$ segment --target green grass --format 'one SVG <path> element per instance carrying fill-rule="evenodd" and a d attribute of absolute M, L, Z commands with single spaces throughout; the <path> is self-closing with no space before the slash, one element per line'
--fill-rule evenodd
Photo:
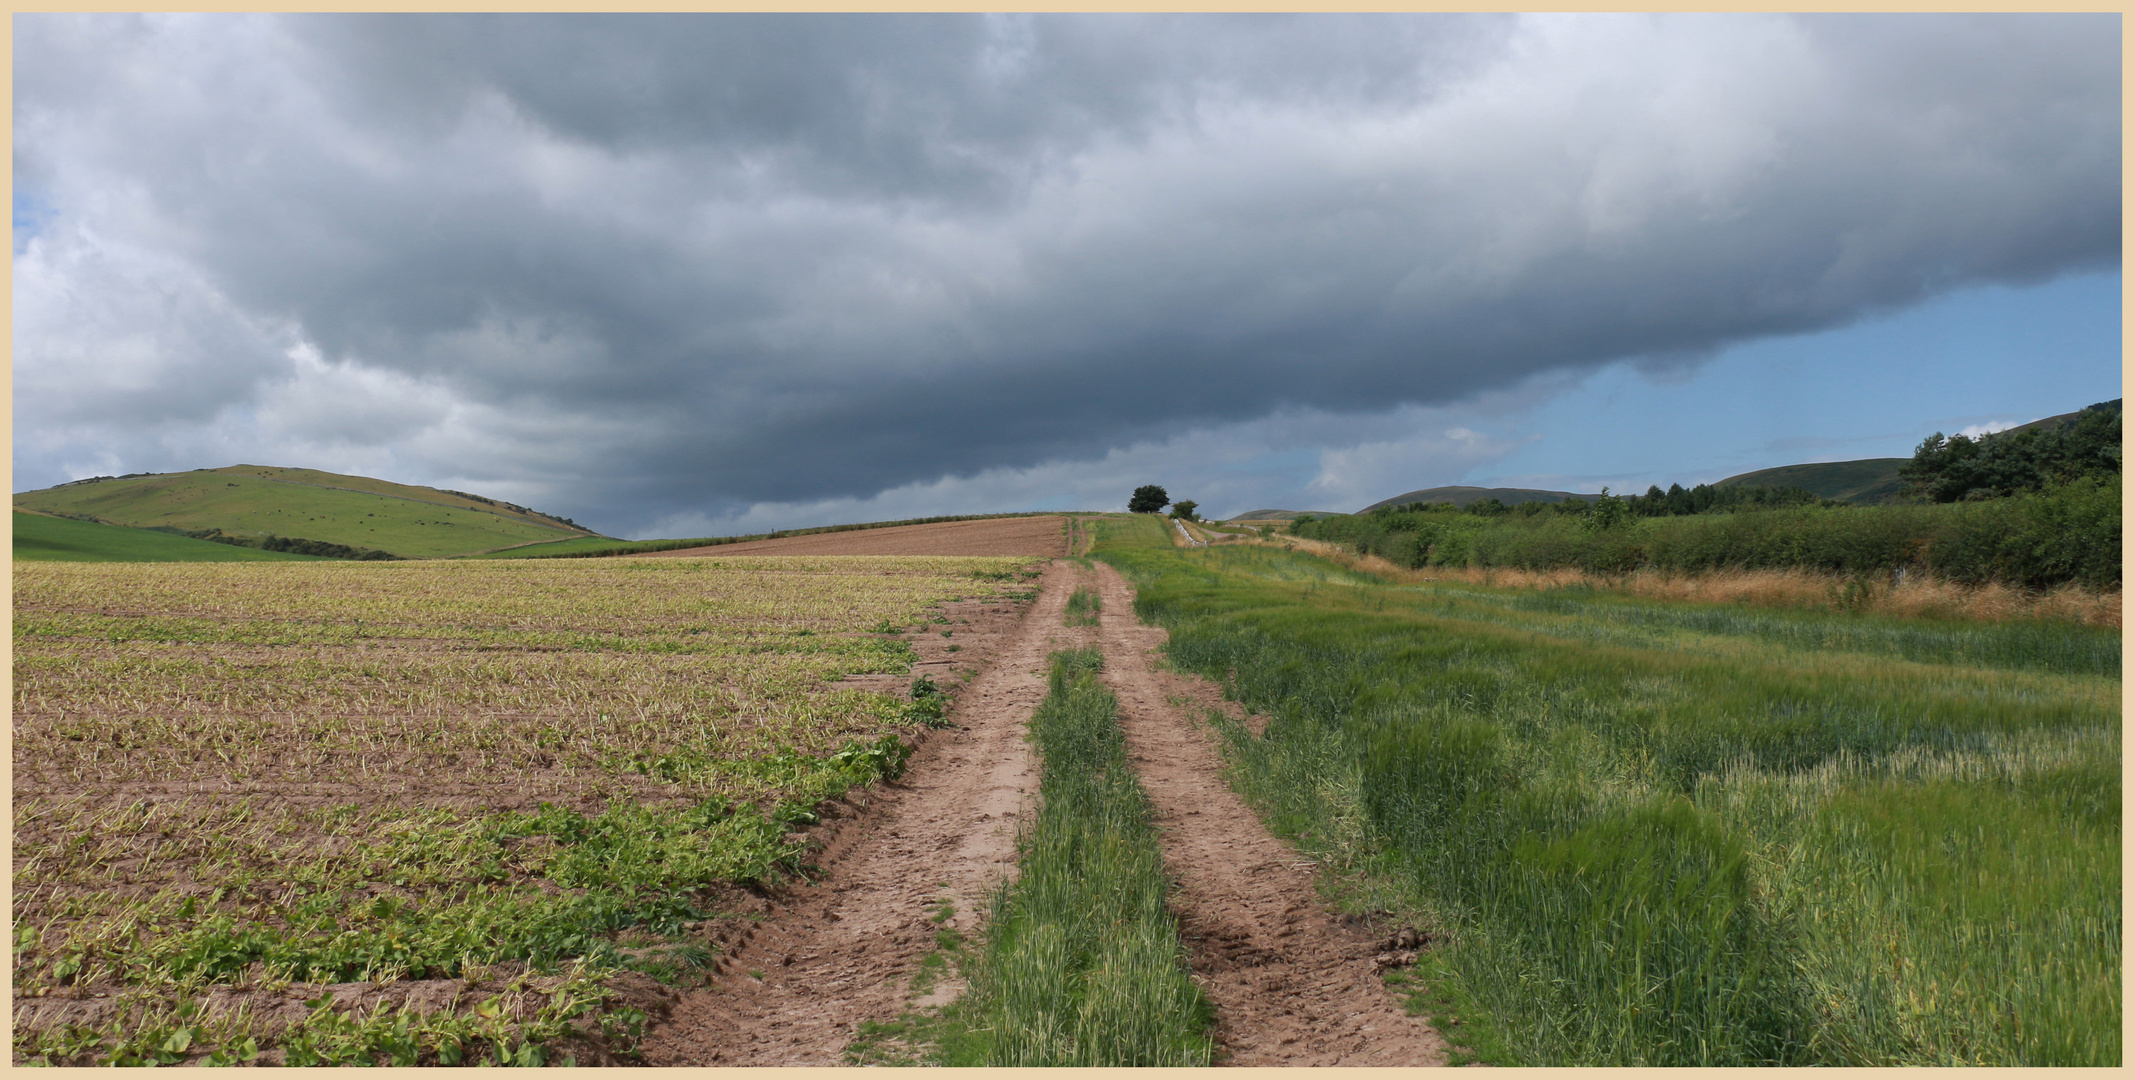
<path fill-rule="evenodd" d="M 1019 876 L 995 895 L 982 953 L 965 958 L 959 942 L 948 942 L 971 978 L 968 993 L 937 1015 L 908 1013 L 893 1023 L 868 1025 L 848 1053 L 855 1062 L 1044 1067 L 1206 1066 L 1210 1062 L 1213 1011 L 1185 970 L 1185 952 L 1165 903 L 1169 886 L 1146 798 L 1129 763 L 1116 700 L 1096 679 L 1102 658 L 1095 648 L 1054 653 L 1048 696 L 1032 717 L 1032 736 L 1042 756 L 1039 813 L 1022 840 Z"/>
<path fill-rule="evenodd" d="M 241 538 L 280 535 L 385 551 L 406 558 L 442 557 L 578 535 L 581 531 L 554 519 L 482 497 L 309 470 L 236 466 L 227 468 L 78 483 L 15 495 L 15 505 L 51 513 L 86 514 L 105 522 L 141 527 L 167 526 L 191 530 L 217 529 Z"/>
<path fill-rule="evenodd" d="M 95 562 L 184 562 L 321 561 L 312 556 L 245 548 L 136 528 L 17 512 L 13 516 L 13 557 L 20 560 Z"/>
<path fill-rule="evenodd" d="M 1065 626 L 1097 626 L 1102 609 L 1102 599 L 1096 591 L 1087 587 L 1077 587 L 1071 594 L 1066 602 Z"/>
<path fill-rule="evenodd" d="M 1262 549 L 1174 551 L 1120 532 L 1098 553 L 1137 581 L 1137 614 L 1170 630 L 1169 661 L 1210 677 L 1268 721 L 1262 736 L 1221 718 L 1236 782 L 1279 832 L 1365 879 L 1379 904 L 1427 911 L 1451 942 L 1431 958 L 1440 1000 L 1459 1002 L 1488 1037 L 1493 1061 L 1557 1065 L 1893 1064 L 2112 1065 L 2120 1061 L 2120 717 L 2116 635 L 2078 628 L 1705 609 L 1607 596 L 1372 584 L 1311 557 Z"/>

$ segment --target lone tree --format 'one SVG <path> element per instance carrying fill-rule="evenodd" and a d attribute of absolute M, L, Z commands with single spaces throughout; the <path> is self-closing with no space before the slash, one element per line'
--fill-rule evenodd
<path fill-rule="evenodd" d="M 1198 504 L 1191 500 L 1182 500 L 1173 504 L 1172 511 L 1172 516 L 1190 521 L 1197 521 L 1196 512 Z"/>
<path fill-rule="evenodd" d="M 1160 485 L 1144 485 L 1135 490 L 1128 503 L 1128 510 L 1132 513 L 1158 513 L 1170 502 L 1168 494 Z"/>

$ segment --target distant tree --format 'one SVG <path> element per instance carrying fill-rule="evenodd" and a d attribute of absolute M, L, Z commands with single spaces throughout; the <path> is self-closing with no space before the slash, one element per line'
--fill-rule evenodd
<path fill-rule="evenodd" d="M 1198 504 L 1191 500 L 1183 500 L 1172 504 L 1172 516 L 1190 521 L 1198 521 L 1195 513 Z"/>
<path fill-rule="evenodd" d="M 1598 498 L 1592 504 L 1584 522 L 1586 530 L 1597 532 L 1614 528 L 1626 522 L 1631 515 L 1631 508 L 1622 498 L 1612 495 L 1604 485 Z"/>
<path fill-rule="evenodd" d="M 1128 510 L 1132 513 L 1159 513 L 1170 501 L 1168 494 L 1163 487 L 1155 485 L 1144 485 L 1135 490 L 1128 503 Z"/>

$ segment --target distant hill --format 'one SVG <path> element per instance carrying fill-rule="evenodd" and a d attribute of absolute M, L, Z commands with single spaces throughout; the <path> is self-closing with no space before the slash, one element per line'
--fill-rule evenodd
<path fill-rule="evenodd" d="M 1531 502 L 1561 502 L 1567 499 L 1596 500 L 1600 495 L 1535 489 L 1489 488 L 1466 486 L 1443 486 L 1407 492 L 1366 506 L 1356 513 L 1367 513 L 1382 506 L 1395 506 L 1413 503 L 1449 502 L 1461 507 L 1483 499 L 1494 498 L 1508 506 Z"/>
<path fill-rule="evenodd" d="M 480 495 L 306 469 L 239 465 L 186 472 L 93 478 L 15 495 L 16 507 L 125 526 L 212 530 L 239 537 L 283 536 L 383 551 L 405 558 L 445 557 L 595 534 L 568 521 Z"/>
<path fill-rule="evenodd" d="M 1761 487 L 1801 487 L 1822 498 L 1869 505 L 1885 503 L 1903 488 L 1897 471 L 1911 458 L 1872 458 L 1847 461 L 1801 464 L 1777 467 L 1732 476 L 1716 482 L 1715 487 L 1756 486 Z"/>
<path fill-rule="evenodd" d="M 1230 522 L 1275 521 L 1288 521 L 1307 514 L 1324 515 L 1333 513 L 1325 511 L 1294 511 L 1275 509 L 1261 509 L 1223 519 Z"/>
<path fill-rule="evenodd" d="M 2066 426 L 2073 423 L 2089 412 L 2102 410 L 2118 413 L 2122 408 L 2122 398 L 2094 404 L 2077 411 L 2051 416 L 1986 436 L 2013 435 L 2028 431 Z"/>
<path fill-rule="evenodd" d="M 18 510 L 13 515 L 13 559 L 26 561 L 145 562 L 312 561 L 320 561 L 317 557 L 223 544 L 139 528 L 52 517 Z"/>
<path fill-rule="evenodd" d="M 1888 502 L 1904 488 L 1898 473 L 1912 458 L 1873 458 L 1834 462 L 1800 464 L 1760 470 L 1729 477 L 1714 483 L 1716 487 L 1742 486 L 1801 487 L 1822 498 L 1871 505 Z M 1981 440 L 1990 440 L 2036 430 L 2047 430 L 2070 425 L 2092 410 L 2120 410 L 2120 398 L 2071 412 L 2058 414 L 1983 436 Z"/>

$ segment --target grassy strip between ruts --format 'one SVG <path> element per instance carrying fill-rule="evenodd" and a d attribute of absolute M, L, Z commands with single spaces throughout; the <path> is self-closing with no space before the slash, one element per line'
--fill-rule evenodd
<path fill-rule="evenodd" d="M 1234 780 L 1280 833 L 1357 876 L 1361 903 L 1433 911 L 1446 944 L 1430 960 L 1439 995 L 1489 1034 L 1493 1060 L 1542 1064 L 2117 1064 L 2120 1056 L 2119 679 L 2096 659 L 2117 634 L 2093 629 L 1775 613 L 1722 617 L 1711 610 L 1570 593 L 1541 600 L 1469 587 L 1393 587 L 1306 556 L 1256 549 L 1178 551 L 1120 532 L 1099 552 L 1137 582 L 1137 614 L 1171 631 L 1168 656 L 1268 718 L 1263 734 L 1225 723 Z"/>
<path fill-rule="evenodd" d="M 1185 953 L 1165 902 L 1169 886 L 1146 798 L 1128 761 L 1115 697 L 1096 680 L 1102 658 L 1095 648 L 1054 653 L 1049 694 L 1032 718 L 1032 733 L 1042 755 L 1041 804 L 1035 823 L 1023 837 L 1019 877 L 996 893 L 982 953 L 969 961 L 970 989 L 934 1017 L 909 1014 L 890 1025 L 865 1025 L 850 1054 L 860 1064 L 898 1060 L 884 1045 L 899 1042 L 931 1064 L 1031 1066 L 1204 1066 L 1210 1062 L 1213 1011 L 1185 969 Z"/>

